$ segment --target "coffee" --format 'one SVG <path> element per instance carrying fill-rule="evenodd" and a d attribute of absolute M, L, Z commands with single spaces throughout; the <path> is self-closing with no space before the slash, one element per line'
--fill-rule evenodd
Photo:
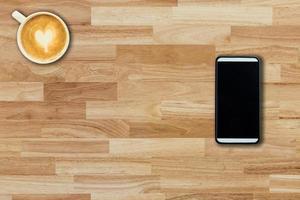
<path fill-rule="evenodd" d="M 25 24 L 21 32 L 21 42 L 24 49 L 29 56 L 36 60 L 42 61 L 46 61 L 53 60 L 61 54 L 65 47 L 67 40 L 67 34 L 66 29 L 62 23 L 56 17 L 49 15 L 45 14 L 41 14 L 33 17 Z"/>

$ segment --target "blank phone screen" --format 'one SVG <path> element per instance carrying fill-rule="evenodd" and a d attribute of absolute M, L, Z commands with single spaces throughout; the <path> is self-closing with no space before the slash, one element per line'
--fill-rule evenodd
<path fill-rule="evenodd" d="M 222 62 L 217 62 L 216 71 L 216 134 L 217 138 L 259 138 L 260 122 L 260 99 L 259 95 L 260 93 L 259 62 L 246 62 L 224 61 Z"/>

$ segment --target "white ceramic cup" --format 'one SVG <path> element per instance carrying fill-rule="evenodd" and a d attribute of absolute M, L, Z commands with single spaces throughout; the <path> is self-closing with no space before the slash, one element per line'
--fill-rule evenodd
<path fill-rule="evenodd" d="M 66 52 L 69 46 L 70 40 L 70 36 L 68 28 L 64 21 L 58 16 L 52 13 L 48 12 L 37 12 L 30 15 L 26 17 L 21 13 L 17 11 L 15 11 L 12 13 L 12 17 L 17 20 L 20 24 L 20 25 L 17 32 L 17 41 L 18 47 L 21 52 L 26 58 L 35 63 L 42 64 L 47 64 L 52 63 L 60 59 Z M 62 24 L 65 29 L 66 35 L 66 40 L 65 45 L 62 51 L 60 52 L 53 58 L 45 61 L 34 58 L 27 53 L 22 44 L 21 39 L 21 33 L 24 26 L 28 21 L 34 17 L 39 15 L 49 15 L 54 17 Z"/>

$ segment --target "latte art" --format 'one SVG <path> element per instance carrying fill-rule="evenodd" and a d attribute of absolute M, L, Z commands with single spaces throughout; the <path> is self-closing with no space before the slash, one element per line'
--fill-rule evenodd
<path fill-rule="evenodd" d="M 61 22 L 53 16 L 44 14 L 40 15 L 34 17 L 27 22 L 24 26 L 21 33 L 21 39 L 22 45 L 24 49 L 32 58 L 37 59 L 43 61 L 47 61 L 56 58 L 63 50 L 67 41 L 67 34 L 65 28 Z"/>
<path fill-rule="evenodd" d="M 39 30 L 35 32 L 35 40 L 43 47 L 45 52 L 48 52 L 48 46 L 52 40 L 53 38 L 53 33 L 50 29 L 45 32 L 43 32 Z"/>

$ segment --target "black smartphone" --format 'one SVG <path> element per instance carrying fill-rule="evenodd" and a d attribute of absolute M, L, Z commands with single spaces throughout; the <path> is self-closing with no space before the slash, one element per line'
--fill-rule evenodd
<path fill-rule="evenodd" d="M 216 65 L 215 106 L 216 109 L 215 114 L 215 134 L 216 142 L 224 144 L 225 143 L 234 144 L 232 143 L 243 144 L 251 144 L 258 143 L 260 138 L 260 62 L 258 58 L 254 57 L 235 57 L 221 56 L 216 59 Z"/>

